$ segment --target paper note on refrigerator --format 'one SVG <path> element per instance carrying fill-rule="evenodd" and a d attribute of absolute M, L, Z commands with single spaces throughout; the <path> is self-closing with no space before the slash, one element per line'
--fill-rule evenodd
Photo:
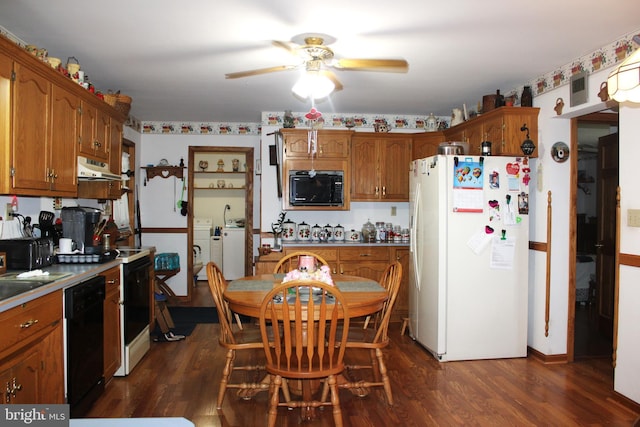
<path fill-rule="evenodd" d="M 492 241 L 493 235 L 491 234 L 487 234 L 484 229 L 482 229 L 473 234 L 467 242 L 467 246 L 477 255 L 481 253 L 487 245 Z"/>
<path fill-rule="evenodd" d="M 492 242 L 491 256 L 490 261 L 490 267 L 496 269 L 512 269 L 514 262 L 516 243 L 516 237 L 507 237 L 503 240 L 500 236 L 495 236 Z"/>

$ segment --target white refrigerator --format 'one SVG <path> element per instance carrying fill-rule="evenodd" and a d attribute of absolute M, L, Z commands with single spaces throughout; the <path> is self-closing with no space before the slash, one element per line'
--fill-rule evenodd
<path fill-rule="evenodd" d="M 531 167 L 526 157 L 468 156 L 438 155 L 412 162 L 410 174 L 410 287 L 409 292 L 411 330 L 414 338 L 440 361 L 527 357 L 528 239 L 529 224 L 528 195 Z"/>

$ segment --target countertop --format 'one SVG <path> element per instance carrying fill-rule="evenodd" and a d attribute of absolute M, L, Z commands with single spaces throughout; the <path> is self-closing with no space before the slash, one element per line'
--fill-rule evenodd
<path fill-rule="evenodd" d="M 396 247 L 409 247 L 409 242 L 384 242 L 367 243 L 363 242 L 343 241 L 331 241 L 327 242 L 313 241 L 282 241 L 282 247 L 304 247 L 313 246 L 338 246 L 342 247 L 346 246 L 350 247 L 363 246 L 369 246 L 373 247 L 377 246 Z"/>
<path fill-rule="evenodd" d="M 71 275 L 28 291 L 0 301 L 0 313 L 53 292 L 73 286 L 81 282 L 96 276 L 105 271 L 118 266 L 123 263 L 121 259 L 116 258 L 112 261 L 99 264 L 55 264 L 41 269 L 53 273 L 71 273 Z M 151 250 L 155 248 L 143 248 Z"/>

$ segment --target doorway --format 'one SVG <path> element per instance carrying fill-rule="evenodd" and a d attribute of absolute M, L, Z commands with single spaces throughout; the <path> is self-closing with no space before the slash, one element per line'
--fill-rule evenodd
<path fill-rule="evenodd" d="M 251 274 L 253 267 L 252 253 L 253 249 L 253 178 L 254 149 L 250 147 L 229 147 L 189 146 L 188 180 L 191 184 L 188 195 L 188 250 L 193 256 L 188 259 L 189 274 L 193 279 L 193 286 L 189 286 L 189 301 L 194 288 L 198 286 L 198 280 L 206 281 L 206 264 L 210 261 L 217 262 L 228 280 Z M 209 220 L 211 232 L 210 246 L 208 251 L 194 244 L 194 238 L 202 236 L 196 236 L 195 229 L 201 234 L 203 220 Z M 202 269 L 195 275 L 194 265 L 202 262 Z M 232 270 L 233 274 L 228 276 L 226 270 Z M 213 255 L 222 251 L 222 257 Z M 207 254 L 208 259 L 201 258 L 202 254 Z M 232 236 L 228 238 L 225 246 L 225 235 Z M 231 250 L 235 253 L 224 253 Z M 229 262 L 225 263 L 225 257 Z"/>
<path fill-rule="evenodd" d="M 575 251 L 575 262 L 571 295 L 569 318 L 574 327 L 570 330 L 568 354 L 569 360 L 598 357 L 612 358 L 615 269 L 615 231 L 616 227 L 615 196 L 618 183 L 618 116 L 616 111 L 607 111 L 585 115 L 574 119 L 573 152 L 578 154 L 574 156 L 575 184 L 573 190 L 575 197 Z"/>

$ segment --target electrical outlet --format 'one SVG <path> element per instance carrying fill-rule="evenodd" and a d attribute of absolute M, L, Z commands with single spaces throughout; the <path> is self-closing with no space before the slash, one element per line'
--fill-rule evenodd
<path fill-rule="evenodd" d="M 391 209 L 391 216 L 396 216 L 397 214 L 397 208 L 396 206 L 392 206 Z"/>
<path fill-rule="evenodd" d="M 3 217 L 5 221 L 8 221 L 13 220 L 13 216 L 11 215 L 13 212 L 11 203 L 7 203 Z"/>
<path fill-rule="evenodd" d="M 640 209 L 628 209 L 627 212 L 627 225 L 630 227 L 640 227 Z"/>

